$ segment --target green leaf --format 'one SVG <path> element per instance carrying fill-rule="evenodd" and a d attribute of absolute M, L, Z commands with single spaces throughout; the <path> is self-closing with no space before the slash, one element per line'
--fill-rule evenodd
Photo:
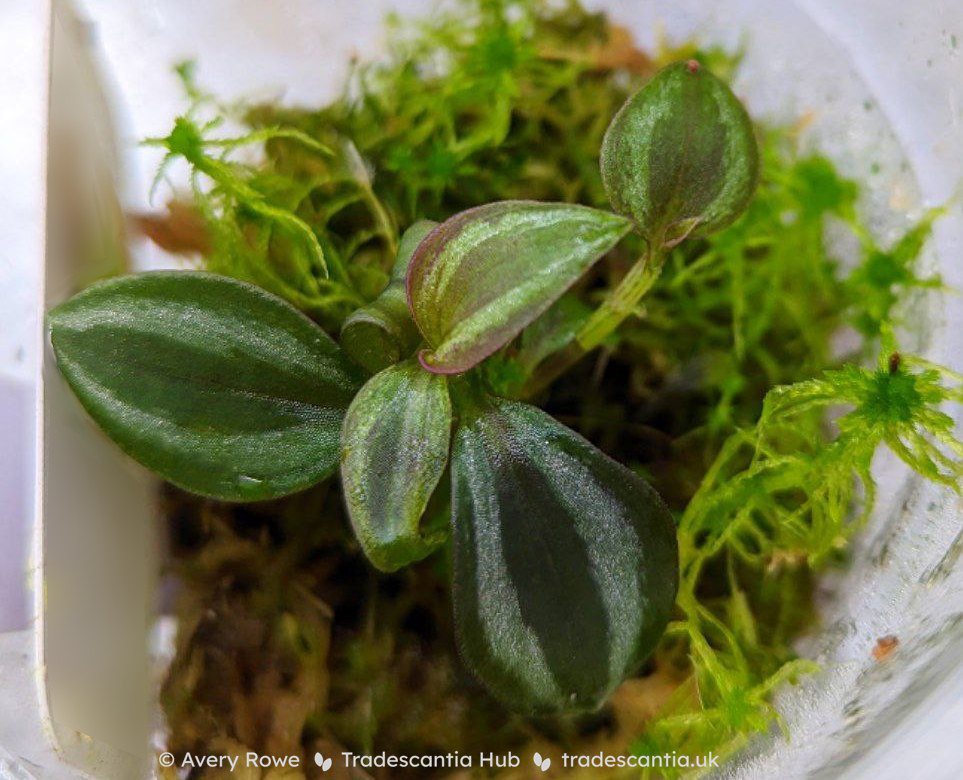
<path fill-rule="evenodd" d="M 373 302 L 354 311 L 345 321 L 340 334 L 341 346 L 350 357 L 373 374 L 411 354 L 422 339 L 408 309 L 406 297 L 406 281 L 409 264 L 416 248 L 424 238 L 438 223 L 427 220 L 421 220 L 408 228 L 401 239 L 392 276 L 386 288 Z"/>
<path fill-rule="evenodd" d="M 599 258 L 612 248 L 632 227 L 627 220 L 609 213 L 577 205 L 541 203 L 529 201 L 503 201 L 467 210 L 442 223 L 421 242 L 411 262 L 408 277 L 408 300 L 414 319 L 431 348 L 419 354 L 423 365 L 430 371 L 445 374 L 463 373 L 512 340 L 522 329 L 540 315 Z"/>
<path fill-rule="evenodd" d="M 611 122 L 602 145 L 600 163 L 605 188 L 614 209 L 633 218 L 640 233 L 655 246 L 671 246 L 688 237 L 704 236 L 729 224 L 744 210 L 757 184 L 759 164 L 757 146 L 750 119 L 742 105 L 725 84 L 694 61 L 675 63 L 663 69 L 622 107 Z"/>
<path fill-rule="evenodd" d="M 308 487 L 332 473 L 338 462 L 339 436 L 343 414 L 360 383 L 356 371 L 322 330 L 284 301 L 252 285 L 212 274 L 196 272 L 160 272 L 114 278 L 90 287 L 48 313 L 51 337 L 60 370 L 89 414 L 126 453 L 165 478 L 189 491 L 222 499 L 250 501 L 276 497 Z"/>
<path fill-rule="evenodd" d="M 539 713 L 596 708 L 654 648 L 670 618 L 678 583 L 678 556 L 675 528 L 670 514 L 654 490 L 642 479 L 536 408 L 520 403 L 495 399 L 466 415 L 455 436 L 452 459 L 453 544 L 453 597 L 459 646 L 465 662 L 498 698 L 519 712 Z"/>
<path fill-rule="evenodd" d="M 551 307 L 525 329 L 521 336 L 516 360 L 522 367 L 525 374 L 530 375 L 544 359 L 568 346 L 575 338 L 592 313 L 591 308 L 576 295 L 571 293 L 562 297 Z"/>
<path fill-rule="evenodd" d="M 428 555 L 444 540 L 447 532 L 421 529 L 421 518 L 445 469 L 448 458 L 452 411 L 445 377 L 427 373 L 414 359 L 383 370 L 367 382 L 349 407 L 342 431 L 341 472 L 344 496 L 354 531 L 371 562 L 381 570 L 392 571 Z"/>

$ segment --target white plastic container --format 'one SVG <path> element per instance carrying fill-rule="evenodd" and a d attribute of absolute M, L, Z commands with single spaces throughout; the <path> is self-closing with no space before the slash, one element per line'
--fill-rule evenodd
<path fill-rule="evenodd" d="M 777 703 L 792 737 L 765 736 L 718 773 L 726 778 L 963 777 L 963 664 L 963 509 L 958 498 L 912 477 L 895 458 L 883 454 L 875 465 L 881 489 L 876 515 L 857 545 L 855 566 L 826 584 L 822 598 L 823 632 L 800 645 L 826 672 L 778 694 Z M 660 36 L 747 47 L 737 89 L 754 114 L 787 122 L 808 115 L 804 141 L 832 157 L 844 173 L 871 184 L 861 205 L 879 239 L 891 238 L 925 207 L 948 202 L 963 182 L 963 4 L 958 0 L 713 0 L 591 0 L 634 33 L 644 49 Z M 75 777 L 78 769 L 103 780 L 144 776 L 151 765 L 147 749 L 149 705 L 146 645 L 157 559 L 150 481 L 94 432 L 59 381 L 48 354 L 37 390 L 43 412 L 38 432 L 36 529 L 42 569 L 35 582 L 42 712 L 65 763 L 47 762 L 13 777 Z M 122 179 L 116 181 L 125 207 L 143 209 L 158 152 L 135 146 L 143 136 L 164 134 L 184 104 L 170 65 L 185 58 L 197 58 L 202 83 L 224 98 L 252 96 L 318 105 L 338 94 L 351 56 L 377 57 L 382 39 L 381 18 L 389 7 L 414 15 L 431 11 L 429 0 L 327 0 L 207 0 L 128 1 L 78 0 L 79 15 L 92 21 L 85 34 L 67 33 L 68 13 L 62 8 L 54 49 L 69 60 L 64 91 L 53 89 L 53 117 L 68 98 L 71 118 L 90 122 L 83 144 L 101 145 L 103 170 L 110 171 L 109 126 L 116 127 Z M 963 306 L 958 296 L 933 296 L 921 302 L 908 326 L 907 346 L 958 370 L 963 369 Z M 958 200 L 938 224 L 926 260 L 952 288 L 963 289 L 963 219 Z M 48 245 L 46 297 L 37 298 L 38 310 L 54 302 L 71 281 L 52 240 Z M 876 639 L 898 635 L 900 647 L 884 666 L 871 658 Z M 136 264 L 149 268 L 168 261 L 155 248 L 134 245 Z M 97 102 L 94 73 L 85 71 L 88 54 L 97 64 L 111 102 Z M 48 228 L 60 229 L 59 217 L 48 209 Z M 0 748 L 7 736 L 0 715 Z"/>

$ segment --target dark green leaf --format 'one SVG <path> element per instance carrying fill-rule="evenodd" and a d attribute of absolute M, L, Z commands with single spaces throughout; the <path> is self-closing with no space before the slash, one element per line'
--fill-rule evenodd
<path fill-rule="evenodd" d="M 646 482 L 538 409 L 516 402 L 494 400 L 467 414 L 456 434 L 452 459 L 453 547 L 453 596 L 459 645 L 466 662 L 497 697 L 519 712 L 540 713 L 598 707 L 624 677 L 653 650 L 669 618 L 678 585 L 678 556 L 674 523 L 662 501 Z"/>
<path fill-rule="evenodd" d="M 438 223 L 422 220 L 411 226 L 404 234 L 400 243 L 392 276 L 385 290 L 371 303 L 355 311 L 347 318 L 341 331 L 341 345 L 349 357 L 371 372 L 375 373 L 411 354 L 422 339 L 408 309 L 406 297 L 406 281 L 409 264 L 416 248 L 424 238 Z"/>
<path fill-rule="evenodd" d="M 408 301 L 416 323 L 431 347 L 420 355 L 423 365 L 432 372 L 448 374 L 464 372 L 509 342 L 577 280 L 580 275 L 630 231 L 630 222 L 610 213 L 576 205 L 539 203 L 528 201 L 504 201 L 471 209 L 452 217 L 429 234 L 415 252 L 408 274 Z"/>
<path fill-rule="evenodd" d="M 447 464 L 452 413 L 446 378 L 427 372 L 413 359 L 384 370 L 369 380 L 353 401 L 345 418 L 342 435 L 341 472 L 344 496 L 355 533 L 371 562 L 383 571 L 391 571 L 426 556 L 444 539 L 445 534 L 421 529 L 421 517 Z"/>
<path fill-rule="evenodd" d="M 286 302 L 251 285 L 208 273 L 159 272 L 116 278 L 94 285 L 49 313 L 51 339 L 61 371 L 90 415 L 128 454 L 168 480 L 192 492 L 229 500 L 256 500 L 275 497 L 302 489 L 329 475 L 337 465 L 340 429 L 344 412 L 360 383 L 355 370 L 325 333 Z"/>
<path fill-rule="evenodd" d="M 732 222 L 743 211 L 757 184 L 759 163 L 757 145 L 747 112 L 726 85 L 695 61 L 674 63 L 661 71 L 624 105 L 612 121 L 603 140 L 600 164 L 606 190 L 614 209 L 633 218 L 641 235 L 658 246 L 672 245 L 689 236 L 704 236 Z"/>
<path fill-rule="evenodd" d="M 522 334 L 516 359 L 526 374 L 530 375 L 545 358 L 565 348 L 572 342 L 591 314 L 592 309 L 575 294 L 569 294 L 560 298 L 557 302 L 526 328 Z"/>

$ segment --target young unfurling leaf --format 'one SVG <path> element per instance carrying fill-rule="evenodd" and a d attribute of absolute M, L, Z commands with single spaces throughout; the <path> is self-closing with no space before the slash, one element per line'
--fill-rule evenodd
<path fill-rule="evenodd" d="M 193 272 L 158 272 L 115 278 L 92 286 L 48 313 L 52 342 L 60 370 L 87 411 L 102 428 L 129 455 L 168 480 L 192 492 L 223 499 L 248 501 L 272 498 L 303 489 L 329 475 L 337 466 L 339 434 L 344 413 L 360 384 L 357 372 L 325 333 L 286 302 L 254 286 L 212 274 Z"/>
<path fill-rule="evenodd" d="M 624 105 L 609 125 L 601 150 L 600 164 L 605 189 L 615 210 L 631 217 L 642 235 L 655 247 L 672 246 L 687 237 L 703 236 L 724 227 L 738 217 L 750 199 L 758 179 L 758 152 L 751 122 L 743 106 L 724 83 L 694 61 L 675 63 L 663 69 Z"/>
<path fill-rule="evenodd" d="M 503 201 L 464 211 L 438 226 L 419 244 L 408 271 L 408 300 L 413 318 L 431 347 L 420 355 L 422 363 L 429 371 L 445 374 L 461 374 L 506 344 L 564 293 L 596 260 L 612 248 L 631 228 L 629 221 L 616 215 L 583 206 L 522 201 Z"/>
<path fill-rule="evenodd" d="M 342 436 L 341 473 L 344 497 L 355 534 L 372 563 L 381 570 L 392 571 L 427 556 L 443 539 L 443 534 L 425 533 L 421 527 L 422 515 L 447 463 L 452 413 L 446 378 L 425 371 L 413 360 L 387 368 L 370 379 L 354 399 L 345 418 Z"/>
<path fill-rule="evenodd" d="M 660 498 L 646 482 L 539 409 L 520 403 L 491 398 L 467 413 L 456 433 L 452 457 L 453 553 L 453 597 L 459 646 L 466 663 L 498 698 L 519 712 L 536 713 L 596 708 L 656 645 L 670 616 L 678 583 L 678 556 L 674 522 Z"/>
<path fill-rule="evenodd" d="M 373 374 L 411 354 L 422 339 L 408 309 L 406 297 L 406 282 L 408 267 L 415 250 L 423 239 L 438 223 L 423 219 L 408 228 L 401 240 L 391 278 L 385 290 L 371 303 L 354 311 L 345 321 L 341 331 L 341 346 L 350 357 Z"/>

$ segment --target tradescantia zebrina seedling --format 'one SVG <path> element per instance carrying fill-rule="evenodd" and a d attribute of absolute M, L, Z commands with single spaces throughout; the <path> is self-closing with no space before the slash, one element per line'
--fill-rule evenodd
<path fill-rule="evenodd" d="M 402 237 L 392 278 L 380 296 L 347 316 L 338 344 L 291 305 L 254 286 L 207 273 L 163 272 L 117 278 L 92 286 L 49 314 L 52 343 L 63 374 L 91 416 L 132 457 L 188 491 L 231 501 L 262 500 L 301 490 L 340 469 L 345 503 L 357 538 L 374 567 L 390 572 L 427 556 L 450 539 L 456 635 L 463 659 L 495 695 L 517 711 L 536 714 L 593 709 L 656 647 L 672 612 L 679 580 L 676 526 L 659 496 L 643 479 L 534 406 L 494 395 L 478 366 L 524 331 L 597 261 L 633 230 L 646 241 L 646 253 L 542 374 L 542 382 L 600 343 L 635 307 L 657 276 L 666 250 L 689 236 L 704 235 L 733 221 L 745 206 L 757 181 L 757 150 L 747 115 L 728 88 L 694 62 L 668 66 L 628 102 L 612 121 L 600 153 L 603 178 L 614 212 L 570 204 L 503 200 L 458 213 L 441 224 L 417 222 Z"/>

